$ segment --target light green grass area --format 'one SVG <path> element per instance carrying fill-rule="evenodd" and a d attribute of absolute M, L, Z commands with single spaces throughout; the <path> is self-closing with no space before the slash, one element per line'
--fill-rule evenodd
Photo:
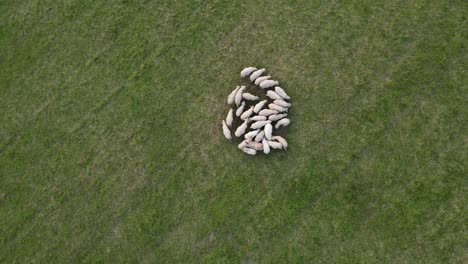
<path fill-rule="evenodd" d="M 0 2 L 0 263 L 146 262 L 155 263 L 467 263 L 467 153 L 468 145 L 467 70 L 468 15 L 466 1 L 206 1 L 133 1 L 49 0 L 13 1 Z M 244 66 L 266 67 L 292 98 L 291 125 L 285 130 L 290 149 L 252 157 L 244 154 L 222 137 L 221 122 L 227 112 L 225 100 L 230 91 L 242 82 L 238 74 Z"/>

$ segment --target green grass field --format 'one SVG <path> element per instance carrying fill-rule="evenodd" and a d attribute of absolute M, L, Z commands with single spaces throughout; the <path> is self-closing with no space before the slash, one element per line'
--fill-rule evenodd
<path fill-rule="evenodd" d="M 159 263 L 468 263 L 467 215 L 468 83 L 466 46 L 468 41 L 467 6 L 465 1 L 225 1 L 72 1 L 6 1 L 0 2 L 0 263 L 140 262 Z M 286 130 L 290 149 L 252 157 L 244 154 L 222 137 L 221 122 L 227 111 L 225 100 L 230 91 L 241 82 L 239 71 L 246 66 L 266 67 L 292 97 L 291 124 Z"/>

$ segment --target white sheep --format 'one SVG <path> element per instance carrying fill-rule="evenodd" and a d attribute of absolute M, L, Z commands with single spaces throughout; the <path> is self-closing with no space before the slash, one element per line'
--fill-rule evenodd
<path fill-rule="evenodd" d="M 288 145 L 287 141 L 283 138 L 280 136 L 274 136 L 273 135 L 272 140 L 276 140 L 277 141 L 281 144 L 284 149 L 287 149 Z"/>
<path fill-rule="evenodd" d="M 267 92 L 267 96 L 273 100 L 279 100 L 283 99 L 282 97 L 275 92 L 271 90 L 270 90 L 268 91 Z"/>
<path fill-rule="evenodd" d="M 289 100 L 290 98 L 282 88 L 278 86 L 275 87 L 275 92 L 283 98 Z"/>
<path fill-rule="evenodd" d="M 245 107 L 245 102 L 243 101 L 241 105 L 237 108 L 236 112 L 236 116 L 240 116 L 243 112 L 243 110 Z"/>
<path fill-rule="evenodd" d="M 247 147 L 254 149 L 258 151 L 264 150 L 263 149 L 263 145 L 264 144 L 255 142 L 249 141 L 247 143 Z"/>
<path fill-rule="evenodd" d="M 237 128 L 235 132 L 235 136 L 238 137 L 242 136 L 245 132 L 247 128 L 248 124 L 248 119 L 246 119 L 242 125 Z"/>
<path fill-rule="evenodd" d="M 241 142 L 238 146 L 239 149 L 241 149 L 247 146 L 248 140 L 245 140 Z"/>
<path fill-rule="evenodd" d="M 277 114 L 275 115 L 271 115 L 267 118 L 272 121 L 276 121 L 281 119 L 287 116 L 287 114 Z"/>
<path fill-rule="evenodd" d="M 228 127 L 225 121 L 223 119 L 222 124 L 223 133 L 226 139 L 230 140 L 232 139 L 231 132 Z"/>
<path fill-rule="evenodd" d="M 290 124 L 290 120 L 288 118 L 284 118 L 280 120 L 276 123 L 275 128 L 277 129 L 282 126 L 288 126 Z"/>
<path fill-rule="evenodd" d="M 256 85 L 259 85 L 262 81 L 270 79 L 272 77 L 269 75 L 265 76 L 259 77 L 255 80 L 254 84 Z"/>
<path fill-rule="evenodd" d="M 269 154 L 270 152 L 270 147 L 267 140 L 265 139 L 267 138 L 263 138 L 262 143 L 263 147 L 263 151 L 265 154 Z"/>
<path fill-rule="evenodd" d="M 256 155 L 256 152 L 258 152 L 254 149 L 246 147 L 245 147 L 241 149 L 244 153 L 246 153 L 250 155 Z"/>
<path fill-rule="evenodd" d="M 261 116 L 257 115 L 250 118 L 251 121 L 263 121 L 267 120 L 267 117 L 265 116 Z"/>
<path fill-rule="evenodd" d="M 258 113 L 264 106 L 268 101 L 269 100 L 264 100 L 262 101 L 261 101 L 255 105 L 254 110 L 255 113 Z"/>
<path fill-rule="evenodd" d="M 282 149 L 282 147 L 283 147 L 281 143 L 274 141 L 269 140 L 267 141 L 269 146 L 274 149 Z"/>
<path fill-rule="evenodd" d="M 282 107 L 288 108 L 291 107 L 291 104 L 286 102 L 287 101 L 281 100 L 274 100 L 273 103 Z"/>
<path fill-rule="evenodd" d="M 269 140 L 271 140 L 273 129 L 272 125 L 270 124 L 272 123 L 269 123 L 265 125 L 265 130 L 264 128 L 265 134 L 265 138 Z"/>
<path fill-rule="evenodd" d="M 258 129 L 266 125 L 266 124 L 270 124 L 272 122 L 268 120 L 266 121 L 258 121 L 252 124 L 250 128 L 253 129 Z"/>
<path fill-rule="evenodd" d="M 235 103 L 238 108 L 241 102 L 243 97 L 242 98 L 243 93 L 246 88 L 245 86 L 241 86 L 239 90 L 237 92 L 235 96 Z"/>
<path fill-rule="evenodd" d="M 264 89 L 272 87 L 279 84 L 279 82 L 274 80 L 265 80 L 263 81 L 259 84 L 260 88 Z"/>
<path fill-rule="evenodd" d="M 265 132 L 263 131 L 265 130 L 261 130 L 256 136 L 254 140 L 256 142 L 261 142 L 264 137 Z"/>
<path fill-rule="evenodd" d="M 253 113 L 253 106 L 251 106 L 250 109 L 247 110 L 240 116 L 241 120 L 244 120 L 250 117 Z"/>
<path fill-rule="evenodd" d="M 254 72 L 250 75 L 250 81 L 253 82 L 265 72 L 266 70 L 267 69 L 263 68 L 261 69 L 260 69 Z"/>
<path fill-rule="evenodd" d="M 226 123 L 228 127 L 231 127 L 232 126 L 233 118 L 233 109 L 231 108 L 228 113 L 226 119 Z"/>
<path fill-rule="evenodd" d="M 227 100 L 227 104 L 230 105 L 232 105 L 234 103 L 235 97 L 237 93 L 237 92 L 240 88 L 240 86 L 237 86 L 229 95 Z"/>
<path fill-rule="evenodd" d="M 250 139 L 250 140 L 256 136 L 260 131 L 260 129 L 256 129 L 258 130 L 254 130 L 249 132 L 244 135 L 245 140 L 246 139 Z"/>
<path fill-rule="evenodd" d="M 253 72 L 257 70 L 257 68 L 253 67 L 247 67 L 243 69 L 240 74 L 242 78 L 244 78 L 248 76 Z"/>
<path fill-rule="evenodd" d="M 288 108 L 285 108 L 280 106 L 273 103 L 272 103 L 268 105 L 269 109 L 275 110 L 281 113 L 282 112 L 288 112 Z"/>
<path fill-rule="evenodd" d="M 243 95 L 242 95 L 245 100 L 254 101 L 258 100 L 259 98 L 259 97 L 249 93 L 243 93 Z"/>
<path fill-rule="evenodd" d="M 279 113 L 277 112 L 279 111 L 268 109 L 264 109 L 262 110 L 257 114 L 264 116 L 269 116 L 275 114 Z"/>

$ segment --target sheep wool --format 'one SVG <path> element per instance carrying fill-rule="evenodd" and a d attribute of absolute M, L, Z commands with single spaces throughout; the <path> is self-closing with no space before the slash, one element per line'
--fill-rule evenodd
<path fill-rule="evenodd" d="M 277 129 L 282 126 L 288 126 L 290 124 L 290 120 L 288 118 L 284 118 L 280 120 L 276 123 L 275 128 Z"/>
<path fill-rule="evenodd" d="M 242 136 L 245 132 L 245 131 L 247 128 L 248 124 L 248 120 L 245 120 L 243 124 L 237 128 L 235 132 L 235 136 L 238 137 Z"/>
<path fill-rule="evenodd" d="M 290 98 L 282 88 L 278 86 L 275 87 L 275 92 L 283 98 L 289 100 Z"/>
<path fill-rule="evenodd" d="M 244 78 L 248 76 L 253 72 L 257 70 L 257 68 L 253 67 L 247 67 L 243 69 L 240 74 L 242 78 Z"/>
<path fill-rule="evenodd" d="M 254 84 L 257 85 L 258 85 L 263 81 L 270 79 L 272 77 L 269 75 L 265 76 L 259 77 L 255 80 Z"/>
<path fill-rule="evenodd" d="M 267 117 L 265 116 L 256 115 L 258 116 L 254 116 L 249 119 L 252 121 L 263 121 L 267 120 Z"/>
<path fill-rule="evenodd" d="M 228 127 L 231 127 L 232 126 L 233 118 L 233 109 L 231 108 L 228 113 L 226 119 L 226 123 Z"/>
<path fill-rule="evenodd" d="M 265 72 L 267 70 L 264 68 L 261 69 L 254 72 L 250 75 L 250 81 L 253 82 Z"/>
<path fill-rule="evenodd" d="M 239 106 L 241 102 L 243 97 L 242 98 L 243 92 L 246 88 L 245 86 L 241 86 L 237 92 L 235 96 L 235 102 L 236 106 Z"/>
<path fill-rule="evenodd" d="M 253 95 L 249 93 L 243 93 L 243 97 L 245 100 L 254 101 L 258 100 L 260 98 L 257 96 Z"/>
<path fill-rule="evenodd" d="M 260 86 L 260 88 L 264 89 L 272 87 L 279 84 L 279 82 L 274 80 L 265 80 L 261 82 L 259 86 Z"/>
<path fill-rule="evenodd" d="M 287 101 L 281 100 L 274 100 L 273 103 L 282 107 L 288 108 L 291 107 L 291 104 L 286 102 Z"/>
<path fill-rule="evenodd" d="M 275 92 L 271 90 L 267 91 L 267 96 L 272 99 L 275 100 L 279 100 L 283 99 L 282 97 Z"/>
<path fill-rule="evenodd" d="M 261 130 L 255 137 L 254 141 L 257 142 L 261 142 L 263 140 L 264 136 L 264 130 Z"/>
<path fill-rule="evenodd" d="M 269 154 L 270 152 L 270 147 L 267 140 L 266 139 L 265 137 L 262 141 L 263 149 L 263 151 L 265 154 Z"/>
<path fill-rule="evenodd" d="M 267 120 L 265 121 L 258 121 L 254 123 L 251 125 L 251 129 L 258 129 L 266 125 L 271 123 L 271 121 Z"/>
<path fill-rule="evenodd" d="M 240 89 L 240 86 L 237 86 L 229 95 L 227 100 L 227 104 L 230 105 L 232 105 L 234 102 L 237 91 Z"/>
<path fill-rule="evenodd" d="M 280 106 L 273 103 L 272 103 L 268 105 L 269 109 L 275 110 L 279 112 L 279 113 L 283 112 L 287 112 L 288 110 L 289 109 Z"/>
<path fill-rule="evenodd" d="M 254 110 L 255 113 L 258 113 L 264 106 L 268 101 L 269 100 L 264 100 L 262 101 L 261 101 L 255 105 Z"/>
<path fill-rule="evenodd" d="M 225 121 L 223 119 L 222 123 L 223 133 L 226 139 L 230 140 L 232 139 L 231 132 L 228 127 Z"/>
<path fill-rule="evenodd" d="M 268 109 L 265 109 L 261 110 L 258 114 L 263 116 L 267 116 L 275 114 L 279 113 L 277 112 L 279 111 Z"/>
<path fill-rule="evenodd" d="M 265 138 L 269 140 L 271 140 L 273 129 L 272 125 L 269 123 L 265 125 L 265 130 L 264 128 L 265 134 Z"/>
<path fill-rule="evenodd" d="M 243 112 L 243 110 L 245 106 L 245 102 L 241 102 L 243 103 L 240 105 L 236 111 L 236 116 L 240 116 Z"/>
<path fill-rule="evenodd" d="M 277 141 L 281 144 L 284 149 L 287 149 L 288 145 L 287 141 L 282 137 L 280 136 L 274 136 L 273 135 L 272 140 L 276 140 Z"/>

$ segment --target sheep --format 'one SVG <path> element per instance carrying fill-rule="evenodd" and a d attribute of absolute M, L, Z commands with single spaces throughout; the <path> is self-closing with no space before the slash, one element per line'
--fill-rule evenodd
<path fill-rule="evenodd" d="M 257 96 L 253 95 L 249 93 L 243 93 L 243 95 L 242 95 L 245 100 L 254 101 L 258 100 L 260 98 Z"/>
<path fill-rule="evenodd" d="M 287 149 L 288 145 L 287 141 L 283 138 L 280 136 L 274 136 L 273 135 L 272 140 L 276 140 L 277 141 L 281 144 L 284 149 Z"/>
<path fill-rule="evenodd" d="M 231 127 L 232 126 L 233 118 L 233 109 L 231 108 L 228 113 L 226 119 L 226 123 L 228 127 Z"/>
<path fill-rule="evenodd" d="M 277 114 L 275 115 L 271 115 L 267 118 L 272 121 L 276 121 L 281 119 L 287 116 L 287 114 Z"/>
<path fill-rule="evenodd" d="M 259 85 L 262 81 L 270 79 L 272 77 L 269 75 L 265 76 L 259 77 L 255 80 L 254 84 L 256 85 Z"/>
<path fill-rule="evenodd" d="M 241 120 L 244 120 L 250 117 L 253 113 L 253 106 L 251 106 L 250 109 L 247 110 L 240 116 Z"/>
<path fill-rule="evenodd" d="M 241 86 L 239 90 L 237 92 L 235 96 L 235 103 L 238 108 L 241 102 L 243 97 L 242 98 L 243 93 L 246 88 L 245 86 Z"/>
<path fill-rule="evenodd" d="M 284 118 L 280 120 L 276 123 L 275 128 L 277 129 L 282 126 L 288 126 L 290 124 L 290 120 L 288 118 Z"/>
<path fill-rule="evenodd" d="M 250 140 L 256 136 L 260 131 L 260 129 L 256 129 L 258 130 L 254 130 L 249 132 L 244 135 L 245 140 L 246 139 L 250 139 Z"/>
<path fill-rule="evenodd" d="M 257 142 L 261 142 L 264 137 L 265 132 L 263 131 L 265 130 L 261 130 L 255 137 L 254 141 Z"/>
<path fill-rule="evenodd" d="M 265 109 L 261 110 L 258 114 L 263 116 L 267 116 L 275 114 L 279 113 L 277 112 L 279 111 L 268 109 Z"/>
<path fill-rule="evenodd" d="M 287 101 L 281 100 L 274 100 L 273 103 L 282 107 L 288 108 L 291 107 L 291 104 L 286 102 Z"/>
<path fill-rule="evenodd" d="M 263 147 L 263 151 L 265 154 L 269 154 L 270 152 L 270 147 L 267 140 L 265 139 L 267 138 L 263 138 L 262 143 Z"/>
<path fill-rule="evenodd" d="M 273 129 L 272 125 L 270 124 L 272 123 L 269 123 L 265 125 L 265 130 L 264 128 L 265 134 L 265 138 L 269 140 L 271 140 Z"/>
<path fill-rule="evenodd" d="M 267 91 L 267 96 L 272 99 L 275 100 L 279 100 L 283 99 L 282 97 L 275 92 L 271 90 Z"/>
<path fill-rule="evenodd" d="M 269 146 L 274 149 L 282 149 L 282 147 L 283 147 L 281 143 L 274 141 L 269 140 L 267 141 Z"/>
<path fill-rule="evenodd" d="M 262 101 L 261 101 L 255 105 L 254 110 L 255 113 L 258 113 L 264 106 L 268 101 L 269 100 L 264 100 Z"/>
<path fill-rule="evenodd" d="M 247 67 L 243 69 L 240 74 L 242 78 L 244 78 L 248 76 L 253 72 L 257 70 L 257 68 L 253 67 Z"/>
<path fill-rule="evenodd" d="M 232 139 L 231 132 L 228 127 L 225 121 L 223 119 L 222 124 L 223 133 L 226 139 L 230 140 Z"/>
<path fill-rule="evenodd" d="M 272 87 L 279 84 L 279 82 L 274 80 L 265 80 L 261 82 L 259 86 L 260 86 L 260 88 L 264 89 Z"/>
<path fill-rule="evenodd" d="M 245 147 L 241 149 L 244 153 L 246 153 L 250 155 L 256 155 L 256 152 L 258 152 L 254 149 L 246 147 Z"/>
<path fill-rule="evenodd" d="M 254 116 L 249 119 L 252 121 L 263 121 L 267 120 L 267 117 L 266 116 L 262 116 L 256 115 L 258 116 Z"/>
<path fill-rule="evenodd" d="M 282 88 L 278 86 L 275 87 L 275 92 L 283 98 L 289 100 L 290 98 Z"/>
<path fill-rule="evenodd" d="M 261 69 L 260 69 L 254 72 L 250 75 L 250 81 L 253 82 L 265 72 L 266 70 L 267 69 L 263 68 Z"/>
<path fill-rule="evenodd" d="M 241 149 L 247 146 L 248 140 L 245 140 L 241 142 L 238 146 L 239 149 Z"/>
<path fill-rule="evenodd" d="M 250 128 L 253 129 L 258 129 L 266 125 L 266 124 L 270 124 L 272 122 L 268 120 L 266 121 L 258 121 L 252 124 Z"/>
<path fill-rule="evenodd" d="M 272 103 L 268 105 L 269 109 L 275 110 L 281 113 L 282 112 L 287 112 L 288 110 L 289 109 L 280 106 L 273 103 Z"/>
<path fill-rule="evenodd" d="M 250 141 L 248 142 L 247 143 L 247 147 L 254 149 L 258 151 L 264 150 L 263 149 L 263 145 L 264 144 L 260 143 Z"/>
<path fill-rule="evenodd" d="M 245 131 L 247 128 L 248 123 L 248 119 L 246 119 L 242 125 L 237 128 L 235 132 L 235 136 L 238 137 L 242 136 L 245 132 Z"/>
<path fill-rule="evenodd" d="M 241 102 L 243 103 L 237 108 L 236 112 L 236 116 L 240 116 L 243 112 L 243 110 L 245 106 L 245 102 Z"/>
<path fill-rule="evenodd" d="M 229 95 L 227 100 L 227 104 L 230 105 L 232 105 L 234 103 L 235 97 L 237 93 L 237 92 L 240 88 L 240 86 L 237 86 Z"/>

